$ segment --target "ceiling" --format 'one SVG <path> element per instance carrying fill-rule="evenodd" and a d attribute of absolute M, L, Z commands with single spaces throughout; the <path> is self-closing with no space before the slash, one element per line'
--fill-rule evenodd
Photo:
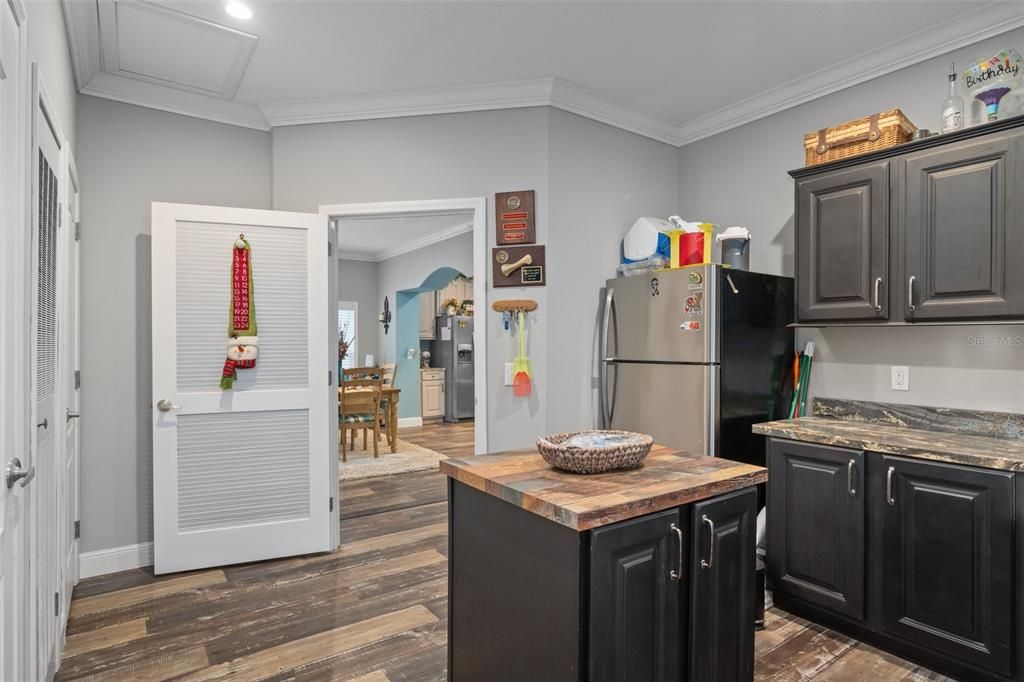
<path fill-rule="evenodd" d="M 387 215 L 340 219 L 339 256 L 343 259 L 377 262 L 419 249 L 462 234 L 471 232 L 473 227 L 472 213 L 446 213 L 410 216 Z"/>
<path fill-rule="evenodd" d="M 256 128 L 319 122 L 544 105 L 555 106 L 673 144 L 684 144 L 1024 24 L 1024 4 L 1019 0 L 816 0 L 687 0 L 546 0 L 407 1 L 245 0 L 255 15 L 247 21 L 227 16 L 223 0 L 63 0 L 78 87 L 84 93 Z"/>

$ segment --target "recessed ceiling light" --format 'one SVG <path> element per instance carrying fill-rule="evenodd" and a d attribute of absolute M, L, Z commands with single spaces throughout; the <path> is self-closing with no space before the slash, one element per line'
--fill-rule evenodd
<path fill-rule="evenodd" d="M 239 2 L 230 2 L 225 7 L 226 13 L 235 18 L 244 20 L 252 18 L 253 14 L 252 10 L 247 6 Z"/>

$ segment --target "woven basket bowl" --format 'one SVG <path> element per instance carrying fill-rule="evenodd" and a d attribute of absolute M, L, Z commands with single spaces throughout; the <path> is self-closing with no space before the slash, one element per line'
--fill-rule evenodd
<path fill-rule="evenodd" d="M 594 432 L 589 430 L 558 434 L 539 438 L 536 443 L 537 448 L 543 459 L 554 467 L 575 473 L 592 474 L 621 469 L 636 468 L 640 466 L 649 453 L 653 443 L 653 438 L 647 435 L 623 431 L 602 431 L 598 433 L 625 435 L 637 438 L 636 442 L 602 447 L 598 446 L 586 448 L 562 444 L 577 434 Z"/>

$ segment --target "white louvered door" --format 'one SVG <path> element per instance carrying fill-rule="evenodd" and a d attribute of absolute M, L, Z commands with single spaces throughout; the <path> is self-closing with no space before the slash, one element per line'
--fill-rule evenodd
<path fill-rule="evenodd" d="M 334 321 L 329 315 L 328 236 L 326 215 L 173 204 L 153 203 L 152 238 L 154 554 L 156 574 L 332 550 L 331 516 L 338 485 L 331 473 L 336 451 L 330 427 L 337 399 L 333 396 L 330 340 Z M 233 390 L 219 389 L 227 337 L 232 245 L 241 232 L 250 243 L 255 312 L 260 346 L 256 368 L 239 371 Z"/>

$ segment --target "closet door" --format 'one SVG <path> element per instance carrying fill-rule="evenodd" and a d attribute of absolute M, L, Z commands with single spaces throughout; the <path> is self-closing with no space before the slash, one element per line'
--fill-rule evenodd
<path fill-rule="evenodd" d="M 29 148 L 29 131 L 26 119 L 29 75 L 26 52 L 27 30 L 25 8 L 20 0 L 0 3 L 0 328 L 7 332 L 0 335 L 0 469 L 5 480 L 0 484 L 0 660 L 0 680 L 37 679 L 34 625 L 31 615 L 35 608 L 36 589 L 33 580 L 29 540 L 32 535 L 31 497 L 37 483 L 28 477 L 31 463 L 28 440 L 29 409 L 25 388 L 28 384 L 28 270 L 31 230 L 27 228 L 29 182 L 26 153 Z"/>
<path fill-rule="evenodd" d="M 62 487 L 63 417 L 59 410 L 60 404 L 58 377 L 58 266 L 59 232 L 62 220 L 64 139 L 38 70 L 38 65 L 33 64 L 32 79 L 33 84 L 32 207 L 31 307 L 30 335 L 31 427 L 30 466 L 35 468 L 32 496 L 33 529 L 32 574 L 37 582 L 35 606 L 38 667 L 43 671 L 54 664 L 68 608 L 61 600 L 62 569 L 61 534 L 63 530 L 59 522 L 60 492 Z"/>

